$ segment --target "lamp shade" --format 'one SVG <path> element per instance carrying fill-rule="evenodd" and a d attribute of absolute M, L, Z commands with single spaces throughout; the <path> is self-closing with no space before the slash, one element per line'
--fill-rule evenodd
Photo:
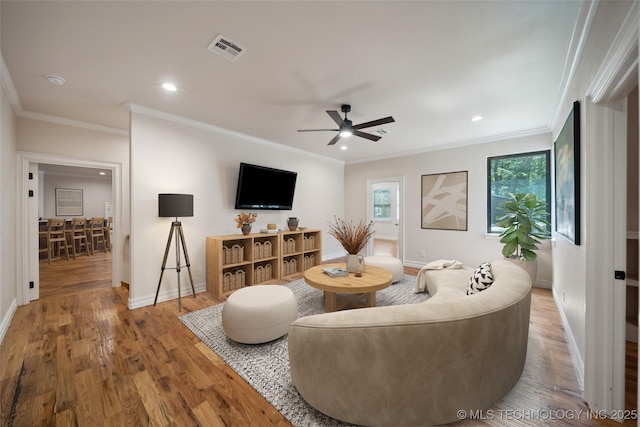
<path fill-rule="evenodd" d="M 168 194 L 158 194 L 158 217 L 189 217 L 193 216 L 193 195 L 189 194 Z"/>

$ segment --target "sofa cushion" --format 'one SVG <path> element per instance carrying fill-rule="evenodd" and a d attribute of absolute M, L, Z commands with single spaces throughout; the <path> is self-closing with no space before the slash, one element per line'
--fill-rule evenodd
<path fill-rule="evenodd" d="M 467 291 L 467 295 L 471 295 L 482 291 L 486 289 L 492 285 L 494 281 L 494 277 L 492 271 L 490 262 L 484 262 L 477 268 L 473 272 L 469 280 L 469 283 Z"/>

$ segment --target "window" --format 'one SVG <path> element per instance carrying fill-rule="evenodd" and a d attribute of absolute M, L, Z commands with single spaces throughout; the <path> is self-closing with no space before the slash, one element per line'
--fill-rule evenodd
<path fill-rule="evenodd" d="M 383 220 L 391 220 L 391 189 L 380 189 L 373 191 L 374 202 L 373 211 L 373 215 L 374 219 Z"/>
<path fill-rule="evenodd" d="M 496 218 L 503 213 L 499 208 L 500 203 L 507 199 L 510 193 L 531 193 L 536 195 L 537 199 L 546 202 L 547 214 L 550 220 L 551 204 L 550 155 L 550 150 L 493 157 L 489 157 L 487 161 L 488 180 L 487 185 L 488 192 L 487 221 L 487 233 L 500 233 L 502 229 L 496 226 Z M 549 225 L 546 229 L 550 235 Z"/>

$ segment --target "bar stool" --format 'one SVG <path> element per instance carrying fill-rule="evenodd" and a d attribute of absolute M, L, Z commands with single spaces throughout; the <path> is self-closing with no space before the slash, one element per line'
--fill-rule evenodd
<path fill-rule="evenodd" d="M 89 226 L 89 232 L 91 240 L 91 251 L 94 255 L 97 246 L 100 239 L 102 240 L 103 248 L 105 253 L 107 252 L 104 233 L 104 218 L 100 217 L 92 217 Z"/>
<path fill-rule="evenodd" d="M 72 242 L 71 240 L 72 247 L 73 259 L 76 259 L 76 247 L 80 253 L 85 252 L 88 257 L 89 255 L 89 246 L 87 238 L 86 229 L 86 218 L 73 218 L 71 225 L 71 234 Z"/>
<path fill-rule="evenodd" d="M 67 238 L 65 230 L 66 220 L 59 218 L 55 218 L 50 221 L 48 232 L 48 263 L 51 263 L 52 256 L 55 252 L 59 257 L 62 247 L 65 251 L 66 259 L 69 260 L 69 249 L 67 243 Z"/>
<path fill-rule="evenodd" d="M 106 247 L 109 252 L 111 252 L 111 240 L 110 238 L 112 230 L 112 225 L 113 219 L 110 215 L 107 219 L 107 223 L 105 227 L 104 228 L 104 235 L 106 243 Z"/>
<path fill-rule="evenodd" d="M 39 253 L 47 253 L 49 250 L 49 243 L 48 238 L 49 228 L 51 223 L 51 219 L 47 219 L 47 221 L 44 230 L 39 231 Z M 38 227 L 41 227 L 40 223 Z"/>

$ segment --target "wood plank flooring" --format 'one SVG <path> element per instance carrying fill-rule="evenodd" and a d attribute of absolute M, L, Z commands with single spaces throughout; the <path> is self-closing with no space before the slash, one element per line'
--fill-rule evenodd
<path fill-rule="evenodd" d="M 62 261 L 51 264 L 51 286 L 41 283 L 42 298 L 17 310 L 0 349 L 0 426 L 88 426 L 92 425 L 115 426 L 290 426 L 289 422 L 195 336 L 178 319 L 177 300 L 131 311 L 126 308 L 128 293 L 126 287 L 110 288 L 110 278 L 97 273 L 92 281 L 90 270 L 110 272 L 110 255 L 90 265 L 80 258 L 73 270 Z M 455 426 L 518 426 L 543 425 L 618 426 L 617 421 L 588 419 L 557 311 L 550 291 L 536 288 L 533 293 L 528 358 L 522 378 L 509 395 L 492 408 L 491 419 L 459 421 Z M 183 313 L 220 303 L 220 299 L 204 291 L 195 297 L 183 298 Z M 629 376 L 637 382 L 637 345 L 634 360 L 629 360 Z M 572 414 L 578 416 L 576 411 L 584 411 L 578 419 L 552 420 L 548 415 Z M 416 269 L 406 268 L 407 274 L 416 274 Z M 73 284 L 69 276 L 78 276 Z M 630 420 L 624 425 L 637 425 Z"/>

